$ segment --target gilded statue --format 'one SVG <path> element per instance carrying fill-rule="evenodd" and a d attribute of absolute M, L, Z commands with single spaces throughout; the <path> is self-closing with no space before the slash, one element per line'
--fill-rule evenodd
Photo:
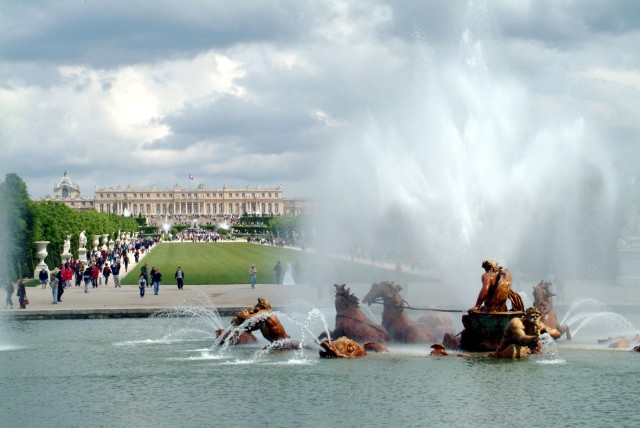
<path fill-rule="evenodd" d="M 482 262 L 482 266 L 485 271 L 481 278 L 482 288 L 478 296 L 475 306 L 468 311 L 471 312 L 482 312 L 486 313 L 503 312 L 507 312 L 507 300 L 511 300 L 512 310 L 517 311 L 524 311 L 524 306 L 521 298 L 516 292 L 511 289 L 512 276 L 509 270 L 501 266 L 496 261 L 488 259 Z"/>

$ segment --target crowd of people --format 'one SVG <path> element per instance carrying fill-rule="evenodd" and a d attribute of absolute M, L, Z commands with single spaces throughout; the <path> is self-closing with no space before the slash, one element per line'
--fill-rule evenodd
<path fill-rule="evenodd" d="M 87 254 L 87 260 L 77 260 L 72 257 L 56 268 L 50 271 L 44 268 L 38 273 L 38 278 L 43 289 L 50 288 L 52 295 L 52 304 L 61 303 L 64 292 L 73 286 L 80 287 L 84 286 L 84 293 L 89 293 L 89 288 L 97 288 L 101 286 L 109 286 L 111 282 L 115 288 L 121 288 L 120 275 L 128 272 L 132 256 L 137 264 L 142 254 L 151 250 L 156 240 L 140 237 L 117 243 L 113 248 L 96 248 Z M 25 290 L 22 279 L 18 284 L 18 294 L 21 309 L 25 309 L 28 302 Z M 9 298 L 13 291 L 13 284 L 9 283 L 7 287 L 7 307 L 12 309 L 13 303 Z M 160 278 L 156 277 L 158 288 Z"/>

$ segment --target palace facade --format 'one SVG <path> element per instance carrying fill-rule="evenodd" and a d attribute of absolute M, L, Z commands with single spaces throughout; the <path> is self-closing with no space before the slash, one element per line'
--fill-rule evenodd
<path fill-rule="evenodd" d="M 310 210 L 310 202 L 306 199 L 284 198 L 282 186 L 272 187 L 255 187 L 233 188 L 225 185 L 221 188 L 206 188 L 203 183 L 194 188 L 183 188 L 177 184 L 170 188 L 158 188 L 154 185 L 147 188 L 135 188 L 131 186 L 103 187 L 96 186 L 94 198 L 83 198 L 78 185 L 71 180 L 66 170 L 61 180 L 54 185 L 54 197 L 48 195 L 42 200 L 60 202 L 76 210 L 95 210 L 99 212 L 136 216 L 140 215 L 152 217 L 181 215 L 190 216 L 222 216 L 263 215 L 270 216 L 307 214 Z"/>
<path fill-rule="evenodd" d="M 240 188 L 231 188 L 225 185 L 222 189 L 205 188 L 204 184 L 197 185 L 197 189 L 183 188 L 177 184 L 172 188 L 164 189 L 153 186 L 146 188 L 123 187 L 123 186 L 105 188 L 95 187 L 95 209 L 100 212 L 123 214 L 164 216 L 173 215 L 243 215 L 247 214 L 258 215 L 284 215 L 282 186 L 270 188 L 261 186 Z"/>

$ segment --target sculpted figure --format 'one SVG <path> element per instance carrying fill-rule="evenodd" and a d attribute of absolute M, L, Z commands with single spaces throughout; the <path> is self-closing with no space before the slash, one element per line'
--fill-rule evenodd
<path fill-rule="evenodd" d="M 367 353 L 364 347 L 356 342 L 344 336 L 333 341 L 325 340 L 321 342 L 319 354 L 321 358 L 357 358 L 366 356 Z"/>
<path fill-rule="evenodd" d="M 566 333 L 567 340 L 571 340 L 571 334 L 568 325 L 564 324 L 560 325 L 555 311 L 553 307 L 553 297 L 557 295 L 550 291 L 551 282 L 540 281 L 533 289 L 533 293 L 534 301 L 533 306 L 537 308 L 542 312 L 541 321 L 546 325 L 558 331 L 558 336 L 551 335 L 554 339 L 558 339 L 562 334 Z"/>
<path fill-rule="evenodd" d="M 489 357 L 506 358 L 526 358 L 532 353 L 537 351 L 540 334 L 547 333 L 553 335 L 549 328 L 540 321 L 541 313 L 537 308 L 531 307 L 526 310 L 525 315 L 519 318 L 513 318 L 507 325 L 504 331 L 502 339 L 496 352 L 488 355 Z"/>
<path fill-rule="evenodd" d="M 517 311 L 525 310 L 522 300 L 518 294 L 511 289 L 511 273 L 496 262 L 492 260 L 485 260 L 481 263 L 486 272 L 481 276 L 482 288 L 478 296 L 475 306 L 468 311 L 471 312 L 483 312 L 487 313 L 496 312 L 507 312 L 506 300 L 510 299 L 512 306 L 512 310 Z"/>
<path fill-rule="evenodd" d="M 271 313 L 271 306 L 268 300 L 264 298 L 258 298 L 258 303 L 252 307 L 247 308 L 239 312 L 231 320 L 233 326 L 239 326 L 248 320 L 253 320 L 245 328 L 250 331 L 260 330 L 264 338 L 273 343 L 273 342 L 290 339 L 284 328 L 277 317 Z M 298 348 L 297 344 L 293 344 L 282 347 L 291 348 Z"/>
<path fill-rule="evenodd" d="M 215 334 L 220 344 L 221 343 L 227 342 L 232 345 L 249 345 L 258 343 L 258 339 L 250 332 L 240 332 L 236 331 L 231 334 L 232 332 L 228 330 L 220 328 L 216 330 Z"/>
<path fill-rule="evenodd" d="M 79 248 L 84 249 L 86 248 L 87 240 L 84 229 L 80 234 L 79 237 Z"/>
<path fill-rule="evenodd" d="M 344 336 L 351 338 L 356 341 L 363 342 L 373 341 L 374 342 L 385 342 L 389 341 L 389 335 L 384 327 L 373 322 L 363 313 L 359 307 L 359 299 L 344 285 L 333 284 L 336 289 L 335 298 L 336 315 L 335 324 L 335 329 L 330 333 L 330 337 L 334 338 Z M 326 331 L 319 336 L 320 340 L 326 337 Z"/>
<path fill-rule="evenodd" d="M 70 239 L 72 235 L 67 235 L 66 239 L 63 242 L 63 249 L 62 254 L 68 254 L 70 251 Z"/>
<path fill-rule="evenodd" d="M 631 341 L 626 338 L 621 336 L 615 338 L 609 337 L 606 339 L 598 339 L 598 344 L 607 344 L 607 347 L 613 349 L 627 349 L 632 347 Z"/>
<path fill-rule="evenodd" d="M 388 281 L 384 281 L 377 284 L 372 284 L 371 288 L 367 295 L 363 298 L 363 302 L 369 305 L 375 302 L 382 301 L 383 305 L 382 325 L 387 331 L 392 340 L 405 343 L 432 343 L 436 341 L 434 334 L 425 324 L 419 323 L 413 320 L 404 312 L 405 302 L 400 295 L 401 286 Z"/>

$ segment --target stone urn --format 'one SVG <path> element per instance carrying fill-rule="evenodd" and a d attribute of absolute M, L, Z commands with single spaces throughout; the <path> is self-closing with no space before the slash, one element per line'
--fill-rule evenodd
<path fill-rule="evenodd" d="M 34 278 L 38 278 L 39 273 L 43 268 L 48 271 L 50 270 L 44 261 L 48 254 L 46 248 L 50 241 L 35 241 L 36 247 L 36 254 L 39 261 L 34 272 Z"/>
<path fill-rule="evenodd" d="M 115 242 L 112 240 L 114 239 L 110 239 L 108 242 L 108 247 L 110 251 L 114 251 L 113 250 L 115 246 Z"/>
<path fill-rule="evenodd" d="M 97 251 L 99 243 L 100 237 L 100 235 L 95 235 L 93 236 L 92 245 L 92 250 L 93 252 Z"/>
<path fill-rule="evenodd" d="M 109 234 L 102 234 L 101 237 L 101 249 L 106 250 L 107 250 L 107 243 L 109 236 Z"/>

